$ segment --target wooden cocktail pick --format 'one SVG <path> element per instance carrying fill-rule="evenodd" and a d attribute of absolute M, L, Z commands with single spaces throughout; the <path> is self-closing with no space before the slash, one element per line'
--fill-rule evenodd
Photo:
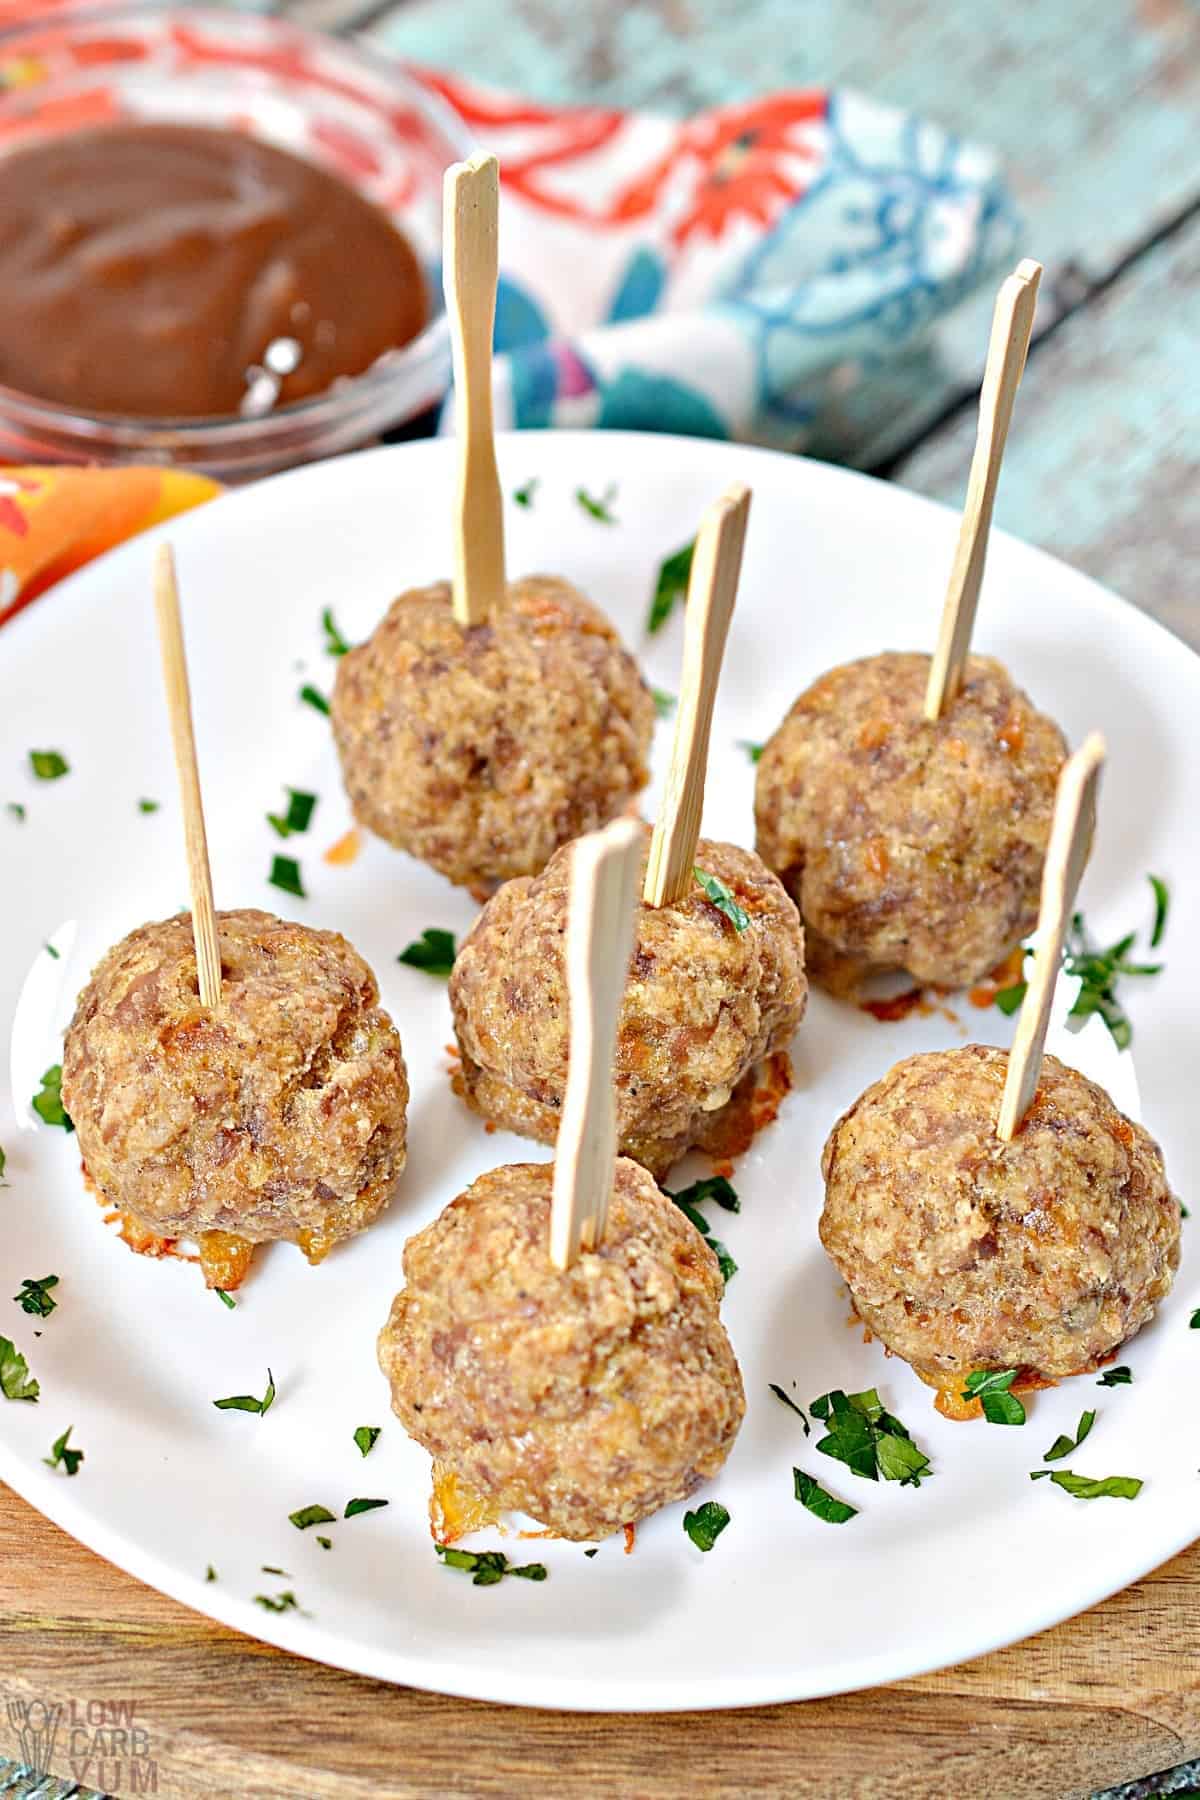
<path fill-rule="evenodd" d="M 572 848 L 566 954 L 570 1031 L 569 1065 L 556 1151 L 550 1239 L 551 1260 L 560 1270 L 572 1266 L 583 1248 L 592 1248 L 603 1239 L 617 1151 L 616 1110 L 613 1071 L 619 1010 L 625 990 L 634 935 L 643 830 L 636 821 L 626 818 L 577 841 Z"/>
<path fill-rule="evenodd" d="M 221 1001 L 221 967 L 204 818 L 196 755 L 189 684 L 173 555 L 170 545 L 162 544 L 157 551 L 154 572 L 154 593 L 165 689 L 183 814 L 192 920 L 201 1004 L 215 1010 Z"/>
<path fill-rule="evenodd" d="M 498 274 L 499 167 L 494 155 L 481 153 L 446 170 L 443 194 L 444 290 L 451 331 L 458 453 L 454 524 L 453 606 L 455 620 L 464 629 L 484 623 L 505 594 L 505 560 L 502 498 L 495 453 L 492 398 L 492 348 Z"/>
<path fill-rule="evenodd" d="M 729 626 L 736 596 L 750 503 L 750 489 L 736 483 L 708 510 L 698 532 L 688 587 L 682 680 L 670 763 L 663 799 L 652 839 L 643 892 L 644 903 L 657 908 L 678 901 L 694 882 L 693 868 L 702 815 L 713 708 Z"/>
<path fill-rule="evenodd" d="M 926 692 L 925 719 L 935 722 L 959 691 L 971 640 L 985 564 L 997 484 L 1014 403 L 1026 360 L 1043 266 L 1026 258 L 1001 286 L 995 306 L 980 400 L 978 430 L 969 476 L 967 496 Z"/>
<path fill-rule="evenodd" d="M 1093 732 L 1063 766 L 1058 783 L 1052 827 L 1043 870 L 1036 951 L 1009 1058 L 997 1129 L 1001 1141 L 1013 1139 L 1033 1097 L 1038 1082 L 1054 991 L 1061 963 L 1065 935 L 1093 835 L 1099 775 L 1107 753 L 1102 735 Z"/>

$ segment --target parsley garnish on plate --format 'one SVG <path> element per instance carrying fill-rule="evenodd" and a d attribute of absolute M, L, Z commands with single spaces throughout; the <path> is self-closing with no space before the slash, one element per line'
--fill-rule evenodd
<path fill-rule="evenodd" d="M 206 1569 L 205 1581 L 210 1583 L 217 1581 L 217 1574 L 213 1565 L 209 1564 Z"/>
<path fill-rule="evenodd" d="M 324 716 L 329 716 L 331 708 L 329 700 L 314 685 L 306 683 L 299 689 L 299 696 L 300 700 Z"/>
<path fill-rule="evenodd" d="M 3 1179 L 6 1166 L 6 1154 L 2 1146 L 0 1146 L 0 1188 L 5 1188 L 10 1185 Z"/>
<path fill-rule="evenodd" d="M 803 1425 L 804 1434 L 807 1438 L 811 1432 L 811 1427 L 807 1416 L 803 1409 L 788 1395 L 780 1385 L 773 1383 L 768 1383 L 770 1391 L 784 1404 L 797 1414 Z"/>
<path fill-rule="evenodd" d="M 443 1544 L 435 1544 L 435 1551 L 443 1560 L 444 1566 L 472 1574 L 473 1585 L 496 1585 L 507 1575 L 538 1582 L 548 1579 L 545 1564 L 535 1563 L 519 1566 L 513 1566 L 502 1552 L 472 1552 L 456 1549 Z"/>
<path fill-rule="evenodd" d="M 1112 1476 L 1104 1478 L 1090 1478 L 1078 1475 L 1069 1470 L 1055 1471 L 1040 1469 L 1031 1473 L 1030 1480 L 1049 1479 L 1074 1497 L 1085 1500 L 1108 1497 L 1132 1500 L 1138 1496 L 1144 1484 L 1140 1478 L 1121 1476 Z"/>
<path fill-rule="evenodd" d="M 325 637 L 325 650 L 330 656 L 341 657 L 352 648 L 342 635 L 335 621 L 332 609 L 327 607 L 322 611 L 321 622 Z"/>
<path fill-rule="evenodd" d="M 285 791 L 289 797 L 287 812 L 282 815 L 269 812 L 266 816 L 269 823 L 281 838 L 307 831 L 317 803 L 317 795 L 288 787 Z"/>
<path fill-rule="evenodd" d="M 54 960 L 60 960 L 60 952 L 53 944 L 48 941 L 44 943 L 43 947 L 47 954 Z"/>
<path fill-rule="evenodd" d="M 513 490 L 512 498 L 515 504 L 528 510 L 532 507 L 535 494 L 540 484 L 540 478 L 530 478 L 523 486 Z"/>
<path fill-rule="evenodd" d="M 23 804 L 9 801 L 6 805 L 6 812 L 17 822 L 24 822 L 26 818 L 26 809 Z"/>
<path fill-rule="evenodd" d="M 268 1384 L 262 1400 L 250 1395 L 238 1395 L 215 1400 L 212 1405 L 219 1410 L 234 1410 L 263 1415 L 269 1410 L 276 1397 L 276 1391 L 272 1371 L 268 1367 Z"/>
<path fill-rule="evenodd" d="M 30 1376 L 26 1360 L 9 1338 L 0 1336 L 0 1391 L 7 1400 L 37 1402 L 40 1390 L 38 1381 Z"/>
<path fill-rule="evenodd" d="M 268 1573 L 285 1579 L 289 1579 L 293 1578 L 290 1572 L 276 1566 L 266 1565 L 261 1565 L 261 1572 Z"/>
<path fill-rule="evenodd" d="M 62 1069 L 60 1063 L 50 1067 L 43 1076 L 41 1090 L 32 1097 L 32 1107 L 46 1124 L 60 1127 L 69 1133 L 74 1131 L 73 1123 L 64 1109 L 61 1096 Z"/>
<path fill-rule="evenodd" d="M 1060 1460 L 1081 1445 L 1090 1433 L 1095 1422 L 1096 1414 L 1093 1409 L 1082 1412 L 1074 1439 L 1061 1433 L 1048 1451 L 1044 1453 L 1043 1460 L 1047 1462 Z"/>
<path fill-rule="evenodd" d="M 665 720 L 670 718 L 674 712 L 678 703 L 677 696 L 660 688 L 652 687 L 651 692 L 658 717 Z"/>
<path fill-rule="evenodd" d="M 258 1594 L 253 1596 L 254 1602 L 270 1612 L 280 1614 L 292 1610 L 299 1610 L 298 1603 L 293 1592 L 289 1590 L 274 1596 Z"/>
<path fill-rule="evenodd" d="M 49 781 L 58 779 L 69 773 L 69 764 L 58 750 L 30 750 L 29 761 L 34 775 L 38 780 Z"/>
<path fill-rule="evenodd" d="M 306 1530 L 319 1523 L 335 1522 L 336 1515 L 318 1503 L 304 1507 L 288 1515 L 290 1522 L 300 1531 Z"/>
<path fill-rule="evenodd" d="M 816 1443 L 817 1450 L 843 1463 L 862 1478 L 892 1480 L 917 1487 L 930 1471 L 929 1458 L 916 1447 L 906 1426 L 884 1408 L 875 1388 L 852 1394 L 836 1389 L 811 1401 L 809 1412 L 828 1427 L 827 1435 Z"/>
<path fill-rule="evenodd" d="M 321 1547 L 326 1550 L 332 1549 L 332 1540 L 326 1536 L 318 1535 L 315 1541 Z"/>
<path fill-rule="evenodd" d="M 237 1304 L 234 1298 L 226 1291 L 218 1287 L 213 1290 L 216 1295 L 222 1303 L 230 1310 L 236 1309 Z"/>
<path fill-rule="evenodd" d="M 668 620 L 677 602 L 685 599 L 695 550 L 695 538 L 663 560 L 659 568 L 647 618 L 646 630 L 651 635 L 656 634 Z"/>
<path fill-rule="evenodd" d="M 1152 888 L 1155 901 L 1155 915 L 1149 945 L 1151 949 L 1158 948 L 1164 936 L 1169 911 L 1170 897 L 1166 884 L 1160 877 L 1150 874 L 1147 878 Z"/>
<path fill-rule="evenodd" d="M 829 1523 L 842 1524 L 857 1515 L 858 1509 L 837 1499 L 821 1486 L 818 1481 L 799 1468 L 793 1468 L 795 1498 L 817 1518 Z"/>
<path fill-rule="evenodd" d="M 1097 1385 L 1104 1387 L 1114 1387 L 1118 1385 L 1131 1384 L 1133 1380 L 1132 1371 L 1127 1365 L 1119 1365 L 1106 1371 L 1098 1378 Z"/>
<path fill-rule="evenodd" d="M 353 1432 L 353 1440 L 363 1457 L 367 1456 L 373 1448 L 381 1433 L 381 1428 L 374 1426 L 360 1426 Z"/>
<path fill-rule="evenodd" d="M 1022 1402 L 1010 1389 L 1019 1371 L 1013 1368 L 1003 1371 L 973 1370 L 966 1379 L 961 1396 L 964 1400 L 979 1399 L 986 1419 L 993 1425 L 1020 1426 L 1026 1422 L 1026 1411 Z"/>
<path fill-rule="evenodd" d="M 696 1547 L 703 1552 L 709 1552 L 730 1521 L 730 1514 L 722 1504 L 708 1499 L 695 1510 L 686 1511 L 682 1521 L 683 1529 Z"/>
<path fill-rule="evenodd" d="M 297 897 L 306 898 L 306 893 L 303 887 L 299 863 L 294 859 L 277 855 L 273 857 L 268 882 L 284 892 Z"/>
<path fill-rule="evenodd" d="M 750 916 L 739 904 L 726 884 L 714 875 L 695 867 L 693 871 L 696 880 L 708 899 L 732 924 L 739 935 L 747 929 L 751 923 Z"/>
<path fill-rule="evenodd" d="M 450 977 L 456 954 L 456 940 L 452 932 L 439 928 L 426 928 L 419 939 L 413 941 L 398 955 L 397 962 L 437 976 Z"/>
<path fill-rule="evenodd" d="M 138 802 L 138 809 L 139 813 L 146 815 L 155 814 L 160 808 L 160 803 L 155 800 L 147 798 L 140 798 Z"/>
<path fill-rule="evenodd" d="M 386 1499 L 372 1498 L 354 1498 L 347 1502 L 343 1516 L 345 1520 L 386 1506 L 390 1503 Z"/>
<path fill-rule="evenodd" d="M 601 497 L 595 498 L 582 487 L 578 487 L 575 491 L 576 502 L 589 516 L 599 522 L 611 525 L 618 523 L 611 509 L 618 492 L 617 484 L 609 484 Z"/>
<path fill-rule="evenodd" d="M 752 764 L 758 765 L 765 748 L 764 744 L 754 742 L 750 740 L 738 740 L 738 746 L 744 750 Z"/>
<path fill-rule="evenodd" d="M 85 1457 L 83 1450 L 67 1447 L 73 1426 L 69 1426 L 66 1431 L 53 1443 L 50 1456 L 42 1460 L 52 1469 L 63 1467 L 67 1476 L 74 1476 Z"/>
<path fill-rule="evenodd" d="M 57 1302 L 48 1290 L 58 1284 L 59 1278 L 55 1273 L 43 1278 L 24 1278 L 21 1283 L 21 1289 L 12 1299 L 28 1314 L 45 1318 L 55 1309 Z"/>
<path fill-rule="evenodd" d="M 728 1284 L 739 1267 L 723 1243 L 712 1234 L 707 1219 L 697 1208 L 711 1199 L 728 1211 L 740 1211 L 740 1201 L 732 1185 L 723 1177 L 704 1178 L 677 1192 L 662 1190 L 682 1211 L 716 1255 L 724 1282 Z"/>

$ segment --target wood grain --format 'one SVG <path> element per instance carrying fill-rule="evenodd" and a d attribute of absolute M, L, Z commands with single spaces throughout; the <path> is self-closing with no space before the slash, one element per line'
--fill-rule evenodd
<path fill-rule="evenodd" d="M 753 1793 L 845 1800 L 942 1800 L 986 1794 L 989 1800 L 1074 1800 L 1100 1785 L 1160 1770 L 1200 1751 L 1200 1544 L 1094 1611 L 1008 1651 L 912 1682 L 831 1700 L 718 1714 L 593 1717 L 494 1707 L 390 1687 L 297 1659 L 205 1620 L 131 1579 L 73 1541 L 0 1486 L 0 1690 L 68 1704 L 132 1701 L 163 1800 L 425 1800 L 425 1796 L 630 1795 L 642 1800 L 678 1800 L 684 1768 L 689 1792 L 705 1799 Z M 125 1774 L 72 1760 L 70 1735 L 60 1732 L 52 1770 L 124 1796 L 136 1791 Z M 16 1754 L 16 1739 L 0 1706 L 0 1754 Z"/>

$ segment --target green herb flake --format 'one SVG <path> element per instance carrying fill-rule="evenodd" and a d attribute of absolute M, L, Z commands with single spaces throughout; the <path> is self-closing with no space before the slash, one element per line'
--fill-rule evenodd
<path fill-rule="evenodd" d="M 330 1550 L 332 1547 L 332 1540 L 326 1536 L 318 1535 L 316 1539 L 317 1544 L 325 1550 Z"/>
<path fill-rule="evenodd" d="M 37 1403 L 40 1389 L 38 1381 L 30 1376 L 25 1358 L 8 1338 L 0 1336 L 0 1393 L 8 1400 Z"/>
<path fill-rule="evenodd" d="M 85 1453 L 81 1450 L 68 1447 L 68 1441 L 74 1426 L 70 1426 L 52 1445 L 50 1456 L 42 1460 L 51 1469 L 63 1468 L 67 1476 L 72 1477 L 76 1475 L 80 1465 L 85 1458 Z"/>
<path fill-rule="evenodd" d="M 59 1278 L 55 1273 L 43 1278 L 24 1278 L 21 1283 L 21 1289 L 13 1298 L 15 1303 L 21 1306 L 22 1310 L 29 1315 L 45 1318 L 55 1309 L 57 1302 L 48 1290 L 58 1284 Z"/>
<path fill-rule="evenodd" d="M 661 719 L 665 720 L 670 718 L 674 713 L 678 703 L 677 696 L 660 688 L 652 687 L 651 691 L 657 715 Z"/>
<path fill-rule="evenodd" d="M 60 952 L 53 944 L 48 941 L 44 943 L 43 947 L 47 954 L 54 960 L 60 960 Z"/>
<path fill-rule="evenodd" d="M 1169 912 L 1170 900 L 1169 891 L 1166 884 L 1160 877 L 1150 874 L 1147 878 L 1153 891 L 1155 903 L 1155 912 L 1149 947 L 1154 950 L 1159 947 L 1164 936 Z"/>
<path fill-rule="evenodd" d="M 138 810 L 140 814 L 149 815 L 156 813 L 160 808 L 160 803 L 155 800 L 147 798 L 140 798 L 138 802 Z"/>
<path fill-rule="evenodd" d="M 300 866 L 296 860 L 277 855 L 273 858 L 268 882 L 287 894 L 303 898 L 307 898 L 301 879 Z"/>
<path fill-rule="evenodd" d="M 1027 983 L 1023 981 L 997 991 L 994 997 L 994 1004 L 1007 1016 L 1011 1016 L 1021 1009 L 1027 989 Z"/>
<path fill-rule="evenodd" d="M 471 1574 L 474 1585 L 488 1586 L 497 1584 L 507 1575 L 538 1582 L 546 1580 L 548 1572 L 544 1564 L 539 1563 L 517 1566 L 511 1564 L 502 1552 L 472 1552 L 459 1550 L 442 1544 L 435 1544 L 435 1553 L 443 1559 L 445 1566 Z"/>
<path fill-rule="evenodd" d="M 337 1516 L 319 1503 L 310 1505 L 288 1515 L 290 1522 L 299 1530 L 304 1531 L 316 1524 L 334 1522 Z"/>
<path fill-rule="evenodd" d="M 844 1463 L 855 1473 L 870 1480 L 883 1479 L 917 1487 L 930 1472 L 930 1459 L 916 1446 L 906 1426 L 884 1408 L 876 1390 L 872 1388 L 852 1395 L 838 1389 L 817 1397 L 810 1405 L 810 1412 L 829 1427 L 827 1435 L 816 1443 L 817 1450 Z"/>
<path fill-rule="evenodd" d="M 1074 1438 L 1060 1434 L 1051 1447 L 1044 1455 L 1043 1460 L 1047 1462 L 1060 1460 L 1081 1445 L 1090 1433 L 1095 1422 L 1096 1414 L 1094 1410 L 1087 1410 L 1082 1413 Z"/>
<path fill-rule="evenodd" d="M 327 607 L 321 613 L 321 622 L 325 640 L 324 647 L 327 654 L 336 657 L 344 656 L 352 648 L 342 635 L 335 621 L 332 609 Z"/>
<path fill-rule="evenodd" d="M 69 764 L 58 750 L 30 750 L 29 761 L 34 775 L 38 780 L 49 781 L 61 778 L 69 772 Z"/>
<path fill-rule="evenodd" d="M 1031 1480 L 1048 1476 L 1053 1483 L 1078 1499 L 1089 1500 L 1108 1497 L 1132 1500 L 1138 1496 L 1144 1484 L 1141 1479 L 1123 1476 L 1112 1476 L 1104 1478 L 1086 1478 L 1068 1470 L 1052 1471 L 1043 1469 L 1031 1473 Z"/>
<path fill-rule="evenodd" d="M 385 1499 L 371 1498 L 355 1498 L 347 1502 L 343 1517 L 347 1519 L 387 1506 L 389 1502 Z"/>
<path fill-rule="evenodd" d="M 253 1596 L 254 1603 L 258 1604 L 266 1610 L 276 1614 L 280 1614 L 293 1610 L 299 1610 L 297 1601 L 293 1592 L 289 1590 L 274 1596 L 258 1594 Z"/>
<path fill-rule="evenodd" d="M 677 603 L 685 599 L 697 540 L 693 539 L 663 560 L 659 568 L 647 618 L 646 630 L 651 635 L 656 634 L 668 620 Z"/>
<path fill-rule="evenodd" d="M 265 1415 L 275 1400 L 276 1392 L 272 1371 L 268 1367 L 268 1384 L 262 1400 L 250 1395 L 238 1395 L 215 1400 L 212 1405 L 219 1410 L 234 1410 L 261 1415 Z"/>
<path fill-rule="evenodd" d="M 740 1211 L 740 1202 L 730 1183 L 722 1177 L 713 1177 L 699 1181 L 676 1193 L 663 1190 L 685 1215 L 711 1249 L 717 1258 L 724 1283 L 728 1284 L 737 1271 L 738 1266 L 723 1242 L 713 1235 L 704 1214 L 698 1210 L 698 1205 L 711 1198 L 727 1210 Z"/>
<path fill-rule="evenodd" d="M 1026 1411 L 1020 1399 L 1010 1391 L 1019 1370 L 1012 1369 L 1003 1371 L 974 1370 L 967 1377 L 961 1396 L 964 1400 L 979 1399 L 986 1420 L 995 1425 L 1022 1426 L 1026 1421 Z"/>
<path fill-rule="evenodd" d="M 299 699 L 319 713 L 328 717 L 331 709 L 329 700 L 315 686 L 306 683 L 299 689 Z"/>
<path fill-rule="evenodd" d="M 223 1305 L 232 1310 L 236 1309 L 237 1302 L 229 1293 L 218 1287 L 213 1290 L 216 1295 Z"/>
<path fill-rule="evenodd" d="M 1191 1314 L 1189 1324 L 1191 1329 L 1200 1329 L 1200 1307 Z"/>
<path fill-rule="evenodd" d="M 456 939 L 452 932 L 439 928 L 425 928 L 420 938 L 410 943 L 396 958 L 399 963 L 418 969 L 439 977 L 448 978 L 452 971 L 456 955 Z"/>
<path fill-rule="evenodd" d="M 3 1179 L 6 1166 L 6 1154 L 2 1146 L 0 1149 L 0 1189 L 10 1185 Z"/>
<path fill-rule="evenodd" d="M 726 884 L 714 875 L 695 867 L 693 871 L 695 878 L 708 899 L 732 924 L 739 935 L 747 930 L 751 922 L 750 916 L 739 904 Z"/>
<path fill-rule="evenodd" d="M 6 812 L 17 822 L 24 822 L 26 818 L 26 809 L 23 804 L 9 801 L 6 805 Z"/>
<path fill-rule="evenodd" d="M 592 1547 L 584 1551 L 585 1557 L 590 1559 L 595 1557 L 598 1553 L 598 1547 Z"/>
<path fill-rule="evenodd" d="M 793 1411 L 801 1420 L 805 1437 L 811 1436 L 811 1427 L 807 1416 L 803 1409 L 788 1395 L 780 1385 L 773 1383 L 768 1383 L 770 1390 L 779 1400 Z"/>
<path fill-rule="evenodd" d="M 373 1426 L 360 1426 L 353 1432 L 353 1440 L 363 1457 L 367 1456 L 373 1448 L 381 1433 L 381 1427 Z"/>
<path fill-rule="evenodd" d="M 757 765 L 761 758 L 766 745 L 748 740 L 737 740 L 738 747 L 744 750 L 752 764 Z"/>
<path fill-rule="evenodd" d="M 793 1468 L 795 1497 L 809 1512 L 822 1521 L 834 1524 L 843 1524 L 858 1514 L 858 1509 L 833 1497 L 812 1477 L 799 1468 Z"/>
<path fill-rule="evenodd" d="M 713 1548 L 718 1538 L 730 1521 L 730 1514 L 724 1506 L 717 1502 L 709 1500 L 704 1502 L 695 1510 L 685 1512 L 682 1523 L 684 1531 L 699 1550 L 706 1553 Z"/>
<path fill-rule="evenodd" d="M 1091 946 L 1082 915 L 1075 913 L 1067 935 L 1064 968 L 1067 974 L 1080 980 L 1080 989 L 1068 1018 L 1085 1019 L 1093 1014 L 1099 1015 L 1119 1049 L 1127 1049 L 1132 1040 L 1132 1026 L 1117 998 L 1118 981 L 1124 977 L 1149 977 L 1162 973 L 1162 963 L 1138 963 L 1130 960 L 1137 933 L 1131 931 L 1107 949 L 1097 950 Z"/>
<path fill-rule="evenodd" d="M 514 503 L 521 508 L 532 509 L 535 494 L 540 484 L 540 479 L 535 477 L 526 481 L 524 485 L 514 490 L 512 496 Z"/>
<path fill-rule="evenodd" d="M 1127 1365 L 1119 1365 L 1105 1371 L 1097 1381 L 1097 1385 L 1110 1388 L 1115 1386 L 1131 1384 L 1133 1380 L 1132 1371 Z"/>
<path fill-rule="evenodd" d="M 574 497 L 577 503 L 590 517 L 599 522 L 610 525 L 618 523 L 611 509 L 618 492 L 617 484 L 609 484 L 599 499 L 591 495 L 582 487 L 576 488 Z"/>
<path fill-rule="evenodd" d="M 286 814 L 267 813 L 266 817 L 271 826 L 282 839 L 294 834 L 304 833 L 308 830 L 317 802 L 317 795 L 303 791 L 285 788 L 290 800 Z"/>
<path fill-rule="evenodd" d="M 74 1131 L 73 1123 L 64 1109 L 61 1096 L 62 1069 L 60 1063 L 52 1066 L 43 1074 L 41 1089 L 32 1099 L 33 1109 L 46 1124 L 60 1127 L 69 1133 Z"/>
<path fill-rule="evenodd" d="M 206 1566 L 205 1582 L 210 1583 L 215 1582 L 218 1578 L 214 1566 L 210 1564 Z"/>
<path fill-rule="evenodd" d="M 267 1565 L 261 1565 L 261 1572 L 268 1573 L 286 1579 L 292 1579 L 291 1572 L 279 1567 Z"/>

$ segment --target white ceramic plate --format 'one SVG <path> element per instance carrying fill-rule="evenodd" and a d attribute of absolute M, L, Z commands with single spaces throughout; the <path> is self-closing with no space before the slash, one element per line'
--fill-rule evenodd
<path fill-rule="evenodd" d="M 817 995 L 793 1047 L 797 1090 L 736 1171 L 743 1212 L 713 1218 L 740 1265 L 724 1311 L 746 1377 L 748 1416 L 730 1462 L 711 1489 L 733 1520 L 710 1555 L 691 1546 L 675 1505 L 639 1528 L 636 1548 L 506 1543 L 511 1554 L 544 1559 L 550 1579 L 481 1589 L 436 1561 L 427 1529 L 428 1461 L 391 1418 L 373 1343 L 398 1283 L 403 1242 L 486 1167 L 546 1152 L 483 1127 L 450 1093 L 444 1047 L 451 1035 L 444 984 L 395 961 L 425 926 L 467 929 L 474 905 L 423 867 L 372 842 L 351 867 L 329 867 L 320 855 L 350 824 L 326 722 L 295 699 L 301 681 L 331 686 L 318 617 L 329 604 L 351 639 L 367 634 L 394 592 L 448 571 L 450 446 L 430 441 L 312 467 L 230 496 L 168 527 L 178 550 L 218 904 L 268 907 L 344 931 L 372 963 L 402 1035 L 412 1081 L 410 1161 L 395 1205 L 371 1231 L 312 1271 L 289 1245 L 262 1251 L 232 1313 L 204 1288 L 194 1266 L 139 1258 L 110 1236 L 81 1184 L 75 1139 L 36 1123 L 28 1105 L 94 960 L 127 930 L 184 902 L 185 875 L 149 596 L 153 532 L 86 569 L 0 632 L 4 800 L 27 805 L 24 825 L 0 814 L 0 1017 L 14 1017 L 13 1091 L 0 1116 L 10 1187 L 0 1198 L 0 1333 L 16 1339 L 42 1386 L 39 1405 L 0 1402 L 0 1476 L 58 1524 L 135 1575 L 211 1616 L 292 1650 L 380 1678 L 492 1700 L 591 1709 L 686 1709 L 789 1700 L 898 1679 L 1020 1639 L 1102 1599 L 1182 1548 L 1196 1533 L 1200 1338 L 1187 1327 L 1200 1287 L 1188 1261 L 1161 1317 L 1125 1351 L 1135 1383 L 1107 1391 L 1086 1377 L 1032 1398 L 1025 1429 L 945 1423 L 909 1370 L 847 1327 L 847 1302 L 817 1242 L 820 1148 L 838 1112 L 899 1056 L 973 1035 L 1003 1042 L 1010 1028 L 996 1009 L 885 1024 Z M 957 523 L 950 512 L 834 468 L 711 443 L 609 434 L 522 434 L 500 446 L 505 489 L 539 478 L 532 509 L 508 508 L 510 569 L 564 571 L 609 610 L 657 686 L 676 690 L 680 619 L 648 643 L 642 625 L 656 564 L 691 535 L 703 506 L 736 477 L 755 490 L 744 574 L 715 724 L 705 829 L 750 844 L 753 768 L 737 740 L 765 738 L 797 692 L 829 664 L 881 648 L 931 645 Z M 1082 898 L 1102 939 L 1149 920 L 1148 869 L 1169 878 L 1174 896 L 1165 977 L 1128 987 L 1143 1108 L 1182 1195 L 1199 1192 L 1195 1130 L 1200 871 L 1193 807 L 1200 785 L 1200 663 L 1162 629 L 1046 555 L 1000 536 L 993 545 L 976 641 L 1001 656 L 1074 741 L 1098 724 L 1110 741 L 1098 842 Z M 935 1475 L 918 1490 L 862 1481 L 815 1451 L 768 1382 L 808 1400 L 829 1388 L 877 1386 L 933 1459 Z M 1087 1406 L 1099 1420 L 1072 1468 L 1144 1477 L 1139 1500 L 1081 1502 L 1028 1474 Z M 311 833 L 285 847 L 299 856 L 311 898 L 292 903 L 266 883 L 283 783 L 321 795 Z M 820 1523 L 792 1499 L 795 1464 L 862 1510 L 843 1528 Z M 54 1315 L 30 1319 L 9 1301 L 21 1277 L 60 1274 Z M 271 1365 L 280 1396 L 266 1418 L 213 1410 L 214 1397 L 262 1390 Z M 312 1501 L 339 1513 L 328 1553 L 287 1515 Z M 41 1462 L 67 1424 L 87 1459 L 72 1480 Z M 26 772 L 30 747 L 61 749 L 71 775 L 41 784 Z M 596 523 L 573 498 L 613 484 L 616 525 Z M 269 1615 L 252 1598 L 287 1589 L 304 1612 Z M 388 1508 L 341 1522 L 345 1501 L 386 1496 Z M 365 1462 L 350 1435 L 360 1423 L 384 1426 Z"/>

